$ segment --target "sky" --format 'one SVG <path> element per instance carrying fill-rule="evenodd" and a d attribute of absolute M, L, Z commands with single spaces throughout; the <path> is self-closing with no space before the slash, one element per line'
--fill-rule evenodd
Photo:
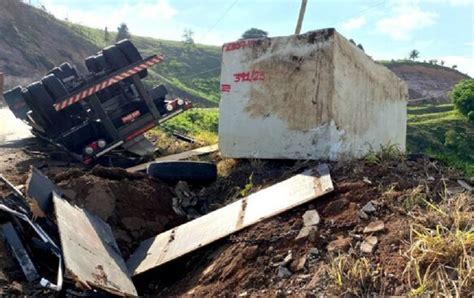
<path fill-rule="evenodd" d="M 410 51 L 416 48 L 420 53 L 419 60 L 443 60 L 446 66 L 456 65 L 461 72 L 474 76 L 474 0 L 309 0 L 301 32 L 324 28 L 333 27 L 347 38 L 362 44 L 367 54 L 376 59 L 398 59 L 407 58 Z M 221 45 L 226 42 L 237 40 L 245 30 L 254 27 L 268 31 L 270 36 L 282 36 L 294 33 L 297 18 L 301 4 L 301 0 L 96 0 L 30 0 L 35 5 L 44 5 L 46 9 L 60 19 L 68 18 L 70 21 L 97 28 L 107 27 L 114 31 L 121 22 L 126 22 L 132 34 L 174 40 L 182 40 L 184 29 L 192 29 L 195 42 L 204 44 Z"/>

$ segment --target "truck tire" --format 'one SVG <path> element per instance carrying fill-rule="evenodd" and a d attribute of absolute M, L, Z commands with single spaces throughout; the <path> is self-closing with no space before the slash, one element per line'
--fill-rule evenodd
<path fill-rule="evenodd" d="M 98 72 L 97 69 L 96 61 L 95 56 L 90 56 L 85 59 L 85 64 L 87 69 L 90 73 L 95 74 Z"/>
<path fill-rule="evenodd" d="M 53 74 L 59 77 L 61 77 L 62 73 L 62 71 L 59 67 L 55 67 L 49 71 L 48 74 L 49 76 L 49 74 Z"/>
<path fill-rule="evenodd" d="M 45 130 L 49 127 L 48 121 L 47 123 L 45 116 L 36 108 L 36 103 L 28 89 L 22 89 L 22 95 L 31 111 L 31 117 L 37 125 L 41 127 L 44 131 Z"/>
<path fill-rule="evenodd" d="M 167 161 L 165 162 L 156 162 L 149 165 L 147 169 L 147 174 L 152 177 L 170 183 L 175 183 L 179 181 L 186 181 L 190 183 L 203 184 L 207 184 L 216 180 L 217 176 L 217 168 L 215 164 L 206 162 L 184 161 Z"/>
<path fill-rule="evenodd" d="M 58 133 L 67 129 L 71 127 L 71 121 L 61 113 L 56 111 L 53 106 L 54 102 L 52 97 L 41 82 L 35 82 L 27 87 L 29 93 L 30 93 L 36 109 L 43 117 L 48 125 L 44 127 L 44 128 L 49 135 L 54 137 Z"/>
<path fill-rule="evenodd" d="M 64 76 L 59 79 L 63 80 L 71 77 L 78 78 L 77 70 L 68 63 L 66 62 L 62 64 L 59 67 L 61 70 Z"/>
<path fill-rule="evenodd" d="M 130 64 L 125 56 L 120 50 L 119 48 L 114 45 L 106 48 L 102 51 L 105 58 L 105 59 L 112 70 L 115 71 L 119 69 L 127 66 Z"/>
<path fill-rule="evenodd" d="M 45 88 L 52 97 L 54 102 L 56 102 L 63 98 L 67 96 L 68 92 L 59 78 L 53 74 L 50 74 L 43 78 L 42 82 Z"/>
<path fill-rule="evenodd" d="M 125 56 L 130 64 L 133 64 L 143 59 L 141 55 L 135 46 L 130 40 L 125 39 L 120 41 L 115 45 L 121 50 L 121 51 Z M 143 70 L 138 73 L 140 77 L 141 78 L 145 78 L 148 74 L 146 69 L 144 70 Z"/>

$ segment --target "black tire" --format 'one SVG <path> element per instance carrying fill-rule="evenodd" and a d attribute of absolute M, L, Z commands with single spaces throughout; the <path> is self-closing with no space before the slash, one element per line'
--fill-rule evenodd
<path fill-rule="evenodd" d="M 42 82 L 44 86 L 48 92 L 52 97 L 54 102 L 56 102 L 62 99 L 67 96 L 68 92 L 62 82 L 58 77 L 53 74 L 50 74 L 42 79 Z"/>
<path fill-rule="evenodd" d="M 58 77 L 62 77 L 62 71 L 59 67 L 55 67 L 49 71 L 48 74 L 49 76 L 49 74 L 53 74 L 57 76 Z"/>
<path fill-rule="evenodd" d="M 64 76 L 60 79 L 63 80 L 70 77 L 78 78 L 78 74 L 76 69 L 69 64 L 69 63 L 66 62 L 62 64 L 59 67 L 61 70 Z"/>
<path fill-rule="evenodd" d="M 31 117 L 38 126 L 45 130 L 47 129 L 49 125 L 44 115 L 36 108 L 36 104 L 35 101 L 30 93 L 27 89 L 22 89 L 21 93 L 27 104 L 30 109 Z"/>
<path fill-rule="evenodd" d="M 104 56 L 100 53 L 95 56 L 96 66 L 99 72 L 102 71 L 106 70 L 108 66 Z"/>
<path fill-rule="evenodd" d="M 34 113 L 39 112 L 45 121 L 49 125 L 42 127 L 53 135 L 62 130 L 68 129 L 70 126 L 69 119 L 65 118 L 62 114 L 56 111 L 53 106 L 53 99 L 44 86 L 41 82 L 36 82 L 31 84 L 27 87 L 28 91 L 31 96 L 32 102 L 35 108 L 33 111 Z"/>
<path fill-rule="evenodd" d="M 125 39 L 120 41 L 116 44 L 116 45 L 121 51 L 125 56 L 130 64 L 133 64 L 143 59 L 141 55 L 135 46 L 130 40 Z M 140 77 L 140 78 L 144 78 L 148 75 L 147 69 L 143 70 L 138 73 Z"/>
<path fill-rule="evenodd" d="M 85 64 L 88 71 L 93 74 L 97 73 L 97 69 L 95 56 L 90 56 L 85 59 Z"/>
<path fill-rule="evenodd" d="M 102 50 L 104 56 L 107 63 L 113 71 L 115 71 L 119 69 L 127 66 L 130 64 L 125 56 L 118 47 L 117 47 L 113 45 L 106 48 Z"/>
<path fill-rule="evenodd" d="M 215 164 L 205 162 L 183 161 L 168 161 L 164 162 L 156 162 L 149 165 L 147 169 L 147 174 L 152 177 L 170 183 L 175 183 L 179 181 L 186 181 L 190 183 L 207 184 L 216 180 L 217 176 L 217 168 Z"/>

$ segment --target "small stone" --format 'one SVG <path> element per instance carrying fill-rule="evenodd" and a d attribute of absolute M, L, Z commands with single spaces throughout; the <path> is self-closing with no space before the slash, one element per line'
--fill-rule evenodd
<path fill-rule="evenodd" d="M 384 222 L 379 220 L 380 221 L 375 221 L 370 223 L 364 228 L 363 233 L 371 233 L 380 231 L 384 230 Z"/>
<path fill-rule="evenodd" d="M 243 252 L 242 253 L 243 257 L 248 260 L 253 260 L 257 257 L 258 253 L 259 247 L 258 245 L 255 245 L 245 248 Z"/>
<path fill-rule="evenodd" d="M 435 178 L 432 176 L 428 176 L 427 179 L 429 181 L 435 181 Z"/>
<path fill-rule="evenodd" d="M 291 263 L 290 268 L 293 272 L 299 272 L 304 270 L 307 262 L 307 260 L 306 256 L 303 256 L 297 260 L 295 260 Z"/>
<path fill-rule="evenodd" d="M 297 241 L 301 241 L 310 238 L 316 238 L 311 236 L 316 236 L 311 234 L 317 234 L 317 228 L 314 226 L 310 226 L 308 227 L 303 227 L 300 231 L 295 239 Z M 310 240 L 312 239 L 308 239 Z"/>
<path fill-rule="evenodd" d="M 281 266 L 285 266 L 289 264 L 293 259 L 293 256 L 291 250 L 289 250 L 287 255 L 283 260 L 281 264 Z"/>
<path fill-rule="evenodd" d="M 362 242 L 360 248 L 363 253 L 365 253 L 369 254 L 373 253 L 374 249 L 378 242 L 378 241 L 377 237 L 373 236 L 369 236 Z"/>
<path fill-rule="evenodd" d="M 304 213 L 303 218 L 304 226 L 306 227 L 318 225 L 320 222 L 320 217 L 317 211 L 315 210 L 309 210 Z"/>
<path fill-rule="evenodd" d="M 366 212 L 362 211 L 364 210 L 359 210 L 358 213 L 359 218 L 364 219 L 369 219 L 369 217 Z"/>
<path fill-rule="evenodd" d="M 312 248 L 308 251 L 308 254 L 311 256 L 318 256 L 320 253 L 319 249 L 315 247 L 314 247 Z"/>
<path fill-rule="evenodd" d="M 367 183 L 367 184 L 371 185 L 373 183 L 367 178 L 369 177 L 363 177 L 363 182 Z"/>
<path fill-rule="evenodd" d="M 247 297 L 248 296 L 248 292 L 246 291 L 241 293 L 237 296 L 240 297 Z"/>
<path fill-rule="evenodd" d="M 327 246 L 328 253 L 329 252 L 341 252 L 346 251 L 350 248 L 352 240 L 352 237 L 344 237 L 340 236 L 335 240 L 331 241 Z"/>
<path fill-rule="evenodd" d="M 286 278 L 290 276 L 291 276 L 292 273 L 285 267 L 284 266 L 280 266 L 278 269 L 278 277 L 281 278 Z"/>
<path fill-rule="evenodd" d="M 463 180 L 457 180 L 458 184 L 465 189 L 472 192 L 474 189 L 474 187 L 470 186 L 468 183 Z"/>
<path fill-rule="evenodd" d="M 364 205 L 361 210 L 365 212 L 366 213 L 371 213 L 376 212 L 376 209 L 372 202 L 369 201 L 369 202 Z"/>

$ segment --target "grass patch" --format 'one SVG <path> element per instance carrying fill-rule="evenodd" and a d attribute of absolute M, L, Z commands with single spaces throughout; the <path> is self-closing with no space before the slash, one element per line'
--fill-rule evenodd
<path fill-rule="evenodd" d="M 218 121 L 218 108 L 200 109 L 196 108 L 196 109 L 189 110 L 171 119 L 163 124 L 164 129 L 176 131 L 187 134 L 199 141 L 206 144 L 213 144 L 217 143 Z"/>
<path fill-rule="evenodd" d="M 454 167 L 461 169 L 469 176 L 474 176 L 474 125 L 457 112 L 451 104 L 446 104 L 442 105 L 430 105 L 415 107 L 408 107 L 407 147 L 409 152 L 422 152 L 439 159 Z"/>

